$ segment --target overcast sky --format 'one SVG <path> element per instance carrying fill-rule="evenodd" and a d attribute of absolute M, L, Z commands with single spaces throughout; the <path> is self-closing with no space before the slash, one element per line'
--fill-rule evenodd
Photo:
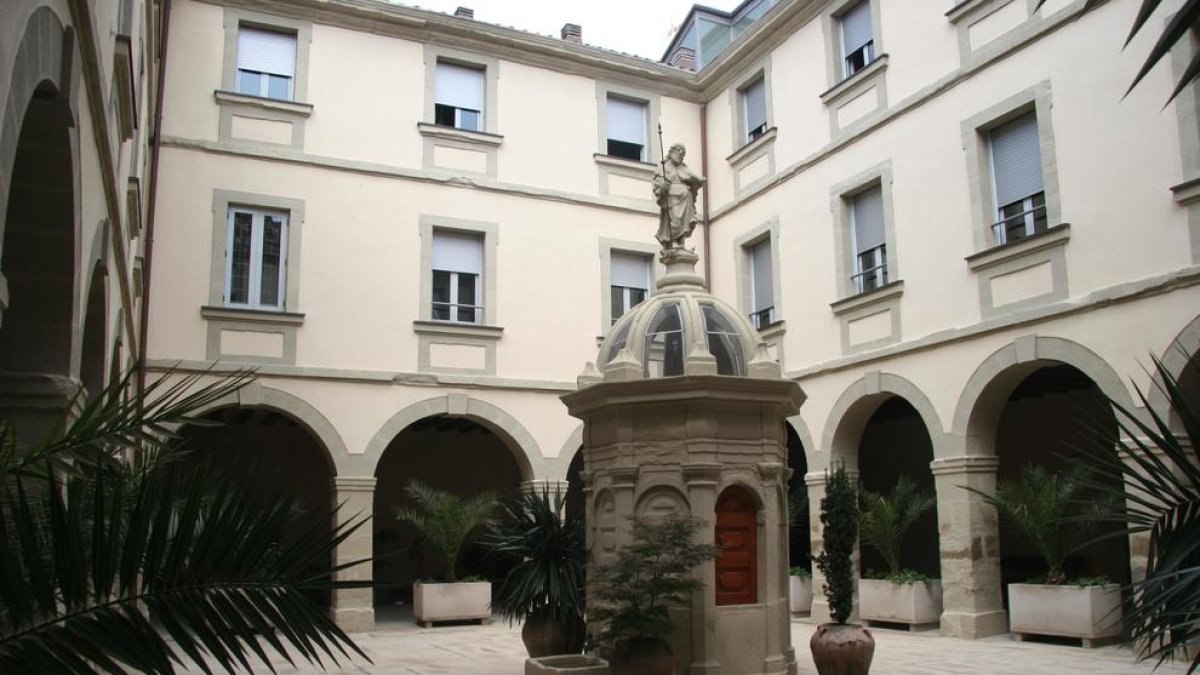
<path fill-rule="evenodd" d="M 693 4 L 692 0 L 390 0 L 397 3 L 452 14 L 459 5 L 473 8 L 477 20 L 557 37 L 564 22 L 582 24 L 584 43 L 656 60 L 660 58 L 671 38 Z M 737 6 L 741 0 L 704 0 L 703 5 L 727 11 Z"/>

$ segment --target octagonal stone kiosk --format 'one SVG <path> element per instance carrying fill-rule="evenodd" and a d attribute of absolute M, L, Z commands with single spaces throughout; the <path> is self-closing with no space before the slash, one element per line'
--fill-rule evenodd
<path fill-rule="evenodd" d="M 596 364 L 589 364 L 579 379 L 579 390 L 563 397 L 571 415 L 584 421 L 583 448 L 589 578 L 630 540 L 630 517 L 659 517 L 673 512 L 698 516 L 704 523 L 696 539 L 716 543 L 723 549 L 718 559 L 695 570 L 703 585 L 687 605 L 671 609 L 674 631 L 671 640 L 680 675 L 739 675 L 796 673 L 796 658 L 789 638 L 786 417 L 796 413 L 805 396 L 796 382 L 782 379 L 778 363 L 770 358 L 755 329 L 742 314 L 704 290 L 693 252 L 675 249 L 660 253 L 667 272 L 656 284 L 659 292 L 618 320 L 603 343 Z M 595 602 L 594 589 L 589 588 L 589 603 Z"/>

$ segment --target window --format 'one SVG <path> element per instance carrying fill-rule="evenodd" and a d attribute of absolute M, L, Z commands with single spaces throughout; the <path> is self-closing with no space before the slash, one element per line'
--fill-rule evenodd
<path fill-rule="evenodd" d="M 744 129 L 743 143 L 748 143 L 762 136 L 768 130 L 767 115 L 765 77 L 757 80 L 741 91 L 743 109 Z"/>
<path fill-rule="evenodd" d="M 852 286 L 855 293 L 863 293 L 881 287 L 888 282 L 883 195 L 881 186 L 877 185 L 854 196 L 851 205 L 853 260 Z"/>
<path fill-rule="evenodd" d="M 482 238 L 477 235 L 434 230 L 433 235 L 432 268 L 432 319 L 436 320 L 463 323 L 481 323 L 483 313 L 481 280 L 482 274 Z"/>
<path fill-rule="evenodd" d="M 285 304 L 288 227 L 288 214 L 281 212 L 260 210 L 238 206 L 229 208 L 225 269 L 225 305 L 253 309 L 283 310 Z"/>
<path fill-rule="evenodd" d="M 837 18 L 840 26 L 843 66 L 843 78 L 847 78 L 863 69 L 875 59 L 875 51 L 870 0 L 863 0 L 849 9 Z"/>
<path fill-rule="evenodd" d="M 613 96 L 607 96 L 607 155 L 639 161 L 646 161 L 646 138 L 647 134 L 646 103 Z"/>
<path fill-rule="evenodd" d="M 988 143 L 993 181 L 993 203 L 996 209 L 992 231 L 995 245 L 999 245 L 1022 239 L 1045 230 L 1047 226 L 1046 202 L 1036 113 L 1029 112 L 988 131 Z"/>
<path fill-rule="evenodd" d="M 485 93 L 485 69 L 439 61 L 436 70 L 434 117 L 435 124 L 472 131 L 483 131 L 484 127 L 483 121 Z"/>
<path fill-rule="evenodd" d="M 296 70 L 296 35 L 245 26 L 240 26 L 238 33 L 237 67 L 235 89 L 239 93 L 281 100 L 292 100 L 294 96 L 294 82 Z"/>
<path fill-rule="evenodd" d="M 628 311 L 645 300 L 649 295 L 651 272 L 651 258 L 642 255 L 613 251 L 611 255 L 611 283 L 610 287 L 611 303 L 611 322 L 614 323 Z"/>
<path fill-rule="evenodd" d="M 775 321 L 774 293 L 771 240 L 767 238 L 758 243 L 751 246 L 748 252 L 749 257 L 751 281 L 750 288 L 750 318 L 755 327 L 761 329 Z"/>

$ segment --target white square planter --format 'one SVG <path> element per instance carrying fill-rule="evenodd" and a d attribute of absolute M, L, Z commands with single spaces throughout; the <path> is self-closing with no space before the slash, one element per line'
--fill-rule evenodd
<path fill-rule="evenodd" d="M 557 655 L 544 657 L 527 659 L 525 667 L 525 675 L 609 675 L 609 663 L 603 659 L 590 655 Z"/>
<path fill-rule="evenodd" d="M 1010 630 L 1018 641 L 1025 634 L 1079 638 L 1085 647 L 1118 637 L 1121 632 L 1121 599 L 1120 586 L 1115 583 L 1103 586 L 1083 587 L 1068 585 L 1008 584 Z"/>
<path fill-rule="evenodd" d="M 789 576 L 790 600 L 790 611 L 793 613 L 810 613 L 813 598 L 812 591 L 812 581 L 810 577 Z"/>
<path fill-rule="evenodd" d="M 432 583 L 417 583 L 414 587 L 414 620 L 427 628 L 437 621 L 482 620 L 485 624 L 491 621 L 491 582 L 480 582 Z"/>
<path fill-rule="evenodd" d="M 913 629 L 918 626 L 937 625 L 940 621 L 943 591 L 940 580 L 901 584 L 885 580 L 860 579 L 858 587 L 860 617 L 865 621 L 870 621 L 907 624 Z"/>

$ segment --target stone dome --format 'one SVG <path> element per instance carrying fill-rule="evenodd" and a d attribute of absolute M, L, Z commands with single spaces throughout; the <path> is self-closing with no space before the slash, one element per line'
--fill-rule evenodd
<path fill-rule="evenodd" d="M 580 388 L 597 383 L 690 375 L 721 375 L 775 379 L 781 377 L 780 365 L 770 358 L 757 331 L 743 314 L 705 290 L 701 279 L 695 272 L 696 254 L 687 251 L 669 250 L 659 254 L 667 272 L 656 284 L 657 293 L 632 309 L 615 323 L 602 343 L 596 361 L 588 365 L 578 382 Z"/>

